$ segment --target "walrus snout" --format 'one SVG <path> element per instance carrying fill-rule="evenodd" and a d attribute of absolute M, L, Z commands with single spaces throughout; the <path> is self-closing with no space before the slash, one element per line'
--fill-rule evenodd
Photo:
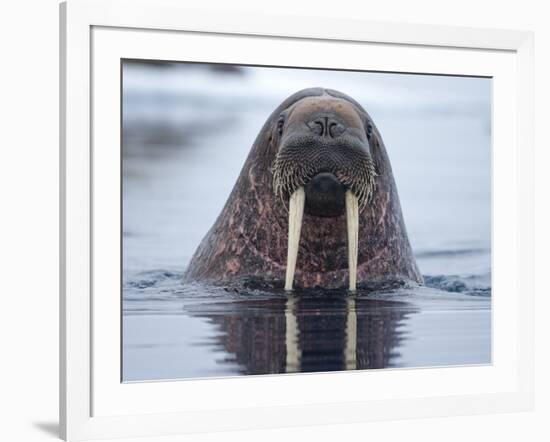
<path fill-rule="evenodd" d="M 305 193 L 306 197 L 305 206 L 305 213 L 309 215 L 323 217 L 335 217 L 343 214 L 345 209 L 345 195 L 346 187 L 331 173 L 325 171 L 314 176 L 305 187 Z"/>

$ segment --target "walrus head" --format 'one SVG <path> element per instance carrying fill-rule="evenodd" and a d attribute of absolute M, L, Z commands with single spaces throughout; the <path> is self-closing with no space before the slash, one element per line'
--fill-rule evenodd
<path fill-rule="evenodd" d="M 275 194 L 285 203 L 289 200 L 289 228 L 287 266 L 285 286 L 286 291 L 292 289 L 304 209 L 306 214 L 321 217 L 339 217 L 347 210 L 349 285 L 352 291 L 356 290 L 358 227 L 359 211 L 367 205 L 374 189 L 376 172 L 369 148 L 369 139 L 372 133 L 372 126 L 350 101 L 327 94 L 317 97 L 304 98 L 282 112 L 277 122 L 278 151 L 273 165 L 273 185 Z"/>
<path fill-rule="evenodd" d="M 185 281 L 198 281 L 228 286 L 283 287 L 290 291 L 293 287 L 350 288 L 371 288 L 392 287 L 410 282 L 422 282 L 407 236 L 391 167 L 381 136 L 367 112 L 351 97 L 330 89 L 312 88 L 297 92 L 282 103 L 266 121 L 255 142 L 222 212 L 197 249 L 185 273 Z"/>
<path fill-rule="evenodd" d="M 302 187 L 305 191 L 305 213 L 322 217 L 335 217 L 343 214 L 346 190 L 350 190 L 358 200 L 359 208 L 363 209 L 368 202 L 374 189 L 376 172 L 373 159 L 370 154 L 369 139 L 372 133 L 372 127 L 351 103 L 343 99 L 326 95 L 319 97 L 309 97 L 299 101 L 281 113 L 277 122 L 277 135 L 279 139 L 279 146 L 273 167 L 273 185 L 275 193 L 286 204 L 292 194 Z"/>

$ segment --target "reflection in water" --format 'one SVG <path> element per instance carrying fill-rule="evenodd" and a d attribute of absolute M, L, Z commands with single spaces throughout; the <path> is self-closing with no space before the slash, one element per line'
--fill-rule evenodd
<path fill-rule="evenodd" d="M 356 310 L 355 299 L 350 298 L 347 302 L 348 306 L 347 310 L 346 331 L 346 342 L 344 354 L 345 368 L 347 370 L 352 370 L 357 368 L 357 314 Z"/>
<path fill-rule="evenodd" d="M 393 359 L 399 356 L 397 348 L 404 337 L 399 327 L 416 309 L 406 302 L 379 300 L 343 295 L 325 295 L 294 295 L 258 300 L 249 298 L 212 303 L 206 310 L 202 305 L 200 311 L 189 311 L 193 316 L 207 319 L 222 330 L 215 338 L 218 344 L 227 352 L 233 355 L 243 374 L 256 374 L 331 371 L 391 367 Z"/>
<path fill-rule="evenodd" d="M 220 377 L 242 375 L 386 368 L 406 368 L 483 364 L 491 363 L 491 297 L 477 291 L 462 293 L 448 292 L 426 287 L 383 293 L 358 292 L 354 297 L 342 292 L 317 290 L 297 292 L 288 296 L 281 292 L 253 291 L 246 293 L 227 291 L 222 288 L 181 284 L 181 273 L 165 271 L 144 272 L 127 281 L 124 290 L 123 345 L 123 381 Z"/>
<path fill-rule="evenodd" d="M 302 357 L 298 340 L 299 330 L 296 314 L 296 296 L 289 296 L 286 303 L 285 310 L 285 341 L 286 357 L 285 372 L 289 373 L 294 372 L 300 372 L 300 362 Z"/>

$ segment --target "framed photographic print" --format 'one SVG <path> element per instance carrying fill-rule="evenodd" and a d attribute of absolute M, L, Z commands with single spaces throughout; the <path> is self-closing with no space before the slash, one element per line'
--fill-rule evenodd
<path fill-rule="evenodd" d="M 312 17 L 278 17 L 199 12 L 167 0 L 139 2 L 71 0 L 61 5 L 61 364 L 61 429 L 65 440 L 154 435 L 522 410 L 532 407 L 533 221 L 532 34 L 524 32 L 317 19 Z"/>

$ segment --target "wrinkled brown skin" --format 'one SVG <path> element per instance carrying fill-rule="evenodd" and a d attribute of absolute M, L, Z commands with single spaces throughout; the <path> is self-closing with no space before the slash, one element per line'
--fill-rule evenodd
<path fill-rule="evenodd" d="M 340 92 L 318 88 L 313 88 L 298 92 L 287 99 L 274 111 L 261 130 L 250 152 L 237 181 L 221 213 L 198 247 L 185 273 L 184 282 L 198 282 L 236 288 L 283 288 L 285 278 L 287 251 L 288 213 L 280 198 L 274 195 L 272 167 L 278 148 L 276 125 L 281 112 L 303 98 L 329 95 L 353 103 L 359 114 L 374 126 L 369 143 L 377 171 L 376 186 L 371 202 L 360 214 L 359 226 L 359 247 L 357 285 L 359 289 L 378 290 L 423 283 L 408 239 L 390 163 L 380 134 L 369 116 L 358 103 Z M 294 288 L 307 288 L 344 289 L 348 287 L 347 229 L 345 215 L 331 218 L 314 217 L 304 213 L 294 284 Z"/>

